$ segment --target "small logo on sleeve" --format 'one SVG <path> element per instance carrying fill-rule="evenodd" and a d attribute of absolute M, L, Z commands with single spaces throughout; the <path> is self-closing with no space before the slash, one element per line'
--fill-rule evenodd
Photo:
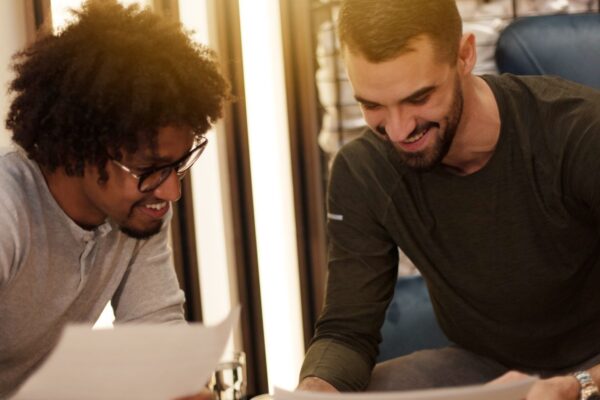
<path fill-rule="evenodd" d="M 328 213 L 327 214 L 328 219 L 338 221 L 343 221 L 344 216 L 340 214 Z"/>

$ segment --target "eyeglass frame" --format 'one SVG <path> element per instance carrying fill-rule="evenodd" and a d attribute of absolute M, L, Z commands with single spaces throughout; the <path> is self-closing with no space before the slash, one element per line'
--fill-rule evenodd
<path fill-rule="evenodd" d="M 208 143 L 208 139 L 204 136 L 201 136 L 193 142 L 195 143 L 200 142 L 195 146 L 194 146 L 183 156 L 177 160 L 171 163 L 157 167 L 148 168 L 146 171 L 140 174 L 136 173 L 130 168 L 113 158 L 109 158 L 113 163 L 121 169 L 139 181 L 137 187 L 141 193 L 147 193 L 156 189 L 166 181 L 174 170 L 179 179 L 183 179 L 185 175 L 191 168 L 204 151 Z M 162 175 L 156 184 L 144 190 L 141 189 L 142 185 L 147 178 L 154 173 L 169 169 L 169 172 Z M 199 152 L 195 159 L 185 170 L 179 171 L 177 167 L 192 156 L 195 152 Z"/>

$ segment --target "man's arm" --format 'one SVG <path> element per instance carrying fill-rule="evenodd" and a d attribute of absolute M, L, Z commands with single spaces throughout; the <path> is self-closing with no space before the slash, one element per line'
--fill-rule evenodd
<path fill-rule="evenodd" d="M 561 180 L 564 186 L 564 196 L 569 200 L 574 200 L 569 203 L 571 207 L 575 207 L 587 217 L 593 218 L 597 234 L 600 235 L 600 172 L 600 158 L 597 154 L 600 154 L 600 91 L 588 89 L 592 94 L 588 92 L 586 101 L 578 105 L 578 114 L 561 119 L 559 127 L 565 138 L 565 147 L 562 151 L 562 173 Z"/>
<path fill-rule="evenodd" d="M 537 381 L 527 395 L 526 400 L 580 400 L 581 385 L 578 380 L 572 375 L 563 375 Z M 522 379 L 528 376 L 528 375 L 515 371 L 511 371 L 498 378 L 489 383 L 494 384 L 505 383 Z M 586 371 L 591 375 L 593 381 L 597 386 L 600 382 L 600 365 L 596 365 Z"/>
<path fill-rule="evenodd" d="M 329 241 L 327 290 L 324 307 L 316 325 L 315 335 L 307 352 L 300 376 L 301 382 L 299 389 L 318 388 L 346 391 L 364 390 L 368 384 L 381 339 L 380 330 L 387 307 L 392 297 L 397 276 L 398 252 L 396 245 L 385 230 L 381 222 L 390 198 L 367 185 L 377 183 L 360 168 L 362 161 L 355 157 L 348 161 L 348 148 L 337 155 L 333 166 L 328 194 L 328 206 L 329 220 L 327 225 Z"/>
<path fill-rule="evenodd" d="M 15 207 L 13 199 L 8 195 L 15 192 L 5 184 L 4 187 L 6 191 L 5 196 L 0 196 L 0 289 L 15 274 L 19 260 L 19 255 L 22 251 L 25 244 L 21 238 L 23 232 L 27 232 L 29 226 L 27 220 L 19 220 L 17 216 L 24 212 Z M 0 183 L 3 183 L 1 178 Z"/>
<path fill-rule="evenodd" d="M 528 394 L 526 400 L 578 400 L 580 396 L 580 387 L 579 383 L 575 377 L 571 375 L 565 375 L 541 380 L 536 382 Z"/>
<path fill-rule="evenodd" d="M 311 391 L 326 392 L 338 392 L 338 390 L 332 385 L 326 381 L 320 378 L 310 376 L 312 377 L 307 377 L 302 380 L 298 386 L 297 390 Z"/>
<path fill-rule="evenodd" d="M 11 232 L 10 228 L 3 227 L 0 230 L 0 289 L 9 280 L 13 266 L 13 262 L 15 255 L 15 247 L 14 238 Z M 0 208 L 0 213 L 2 213 L 1 206 Z"/>
<path fill-rule="evenodd" d="M 358 346 L 354 349 L 350 344 L 346 344 L 341 340 L 350 341 L 352 337 L 350 332 L 346 332 L 348 339 L 341 338 L 337 340 L 326 336 L 319 338 L 321 334 L 317 333 L 305 357 L 300 376 L 302 386 L 306 391 L 310 383 L 316 390 L 317 386 L 328 388 L 320 383 L 325 382 L 340 391 L 356 391 L 365 389 L 369 381 L 374 362 L 375 354 L 372 361 L 366 354 L 360 352 L 360 338 L 356 340 Z M 309 378 L 317 378 L 320 380 L 312 379 L 306 383 L 302 383 Z"/>

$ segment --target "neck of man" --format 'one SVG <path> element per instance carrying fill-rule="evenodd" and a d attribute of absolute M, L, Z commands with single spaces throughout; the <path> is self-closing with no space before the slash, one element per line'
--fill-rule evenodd
<path fill-rule="evenodd" d="M 83 190 L 81 177 L 67 175 L 64 168 L 60 167 L 50 173 L 46 168 L 41 167 L 42 172 L 49 190 L 57 203 L 69 218 L 82 228 L 88 230 L 93 230 L 105 221 L 106 216 L 91 206 L 85 194 Z"/>
<path fill-rule="evenodd" d="M 477 76 L 469 75 L 463 82 L 463 110 L 460 122 L 450 150 L 444 159 L 443 164 L 456 173 L 462 175 L 468 175 L 478 171 L 486 165 L 494 153 L 500 134 L 500 118 L 498 105 L 491 89 L 483 79 Z"/>

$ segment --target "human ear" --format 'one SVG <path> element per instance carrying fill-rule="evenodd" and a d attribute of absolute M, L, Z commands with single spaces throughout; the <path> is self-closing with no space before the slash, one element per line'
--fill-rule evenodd
<path fill-rule="evenodd" d="M 465 33 L 461 38 L 459 47 L 457 64 L 458 70 L 461 75 L 467 75 L 471 73 L 476 63 L 477 59 L 475 37 L 473 33 Z"/>

